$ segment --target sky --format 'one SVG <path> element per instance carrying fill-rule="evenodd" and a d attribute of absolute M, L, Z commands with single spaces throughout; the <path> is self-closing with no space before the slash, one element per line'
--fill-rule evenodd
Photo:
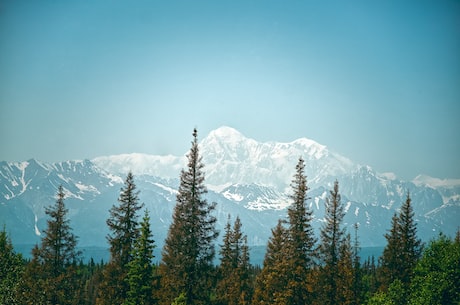
<path fill-rule="evenodd" d="M 421 173 L 440 178 L 460 178 L 460 1 L 450 1 L 309 1 L 150 1 L 103 0 L 61 1 L 5 1 L 0 2 L 0 161 L 19 161 L 34 158 L 47 162 L 80 159 L 131 152 L 182 155 L 190 148 L 192 129 L 197 127 L 200 139 L 219 126 L 232 126 L 248 137 L 261 141 L 289 142 L 302 137 L 310 138 L 359 163 L 369 165 L 379 172 L 394 172 L 399 178 L 410 179 Z"/>

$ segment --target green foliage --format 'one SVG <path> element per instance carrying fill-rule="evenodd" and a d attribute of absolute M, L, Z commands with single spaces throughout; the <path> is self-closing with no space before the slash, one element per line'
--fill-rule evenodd
<path fill-rule="evenodd" d="M 207 192 L 204 182 L 203 164 L 198 147 L 197 133 L 196 128 L 193 133 L 192 147 L 188 155 L 188 165 L 187 170 L 181 170 L 180 182 L 173 217 L 162 253 L 162 264 L 160 271 L 162 278 L 162 294 L 165 298 L 165 304 L 172 302 L 173 298 L 181 292 L 185 292 L 187 304 L 209 303 L 209 291 L 211 291 L 211 279 L 210 274 L 213 267 L 212 263 L 215 255 L 214 242 L 218 234 L 215 228 L 216 218 L 210 214 L 215 210 L 215 203 L 209 205 L 203 197 Z"/>
<path fill-rule="evenodd" d="M 414 271 L 414 276 L 411 288 L 411 301 L 408 303 L 412 305 L 425 304 L 431 304 L 435 305 L 448 304 L 460 304 L 460 242 L 452 240 L 442 234 L 436 240 L 432 240 L 424 251 L 422 258 L 418 263 Z"/>
<path fill-rule="evenodd" d="M 288 233 L 281 220 L 279 220 L 277 226 L 272 231 L 272 235 L 268 241 L 267 248 L 263 264 L 263 268 L 256 280 L 256 285 L 254 293 L 253 302 L 255 304 L 286 304 L 286 295 L 285 293 L 288 281 L 288 278 L 285 271 L 287 270 L 287 262 L 285 253 L 288 237 Z"/>
<path fill-rule="evenodd" d="M 42 245 L 39 253 L 44 265 L 48 270 L 52 276 L 57 277 L 63 272 L 66 267 L 77 262 L 80 252 L 76 250 L 77 238 L 72 232 L 70 225 L 70 221 L 67 218 L 68 209 L 66 209 L 64 202 L 65 193 L 61 185 L 58 190 L 56 205 L 46 208 L 45 213 L 51 218 L 47 220 L 47 228 L 41 241 Z"/>
<path fill-rule="evenodd" d="M 287 304 L 303 304 L 308 303 L 312 299 L 308 291 L 307 279 L 309 271 L 313 266 L 315 238 L 313 229 L 311 225 L 312 219 L 312 211 L 306 205 L 308 187 L 305 172 L 305 166 L 303 158 L 299 158 L 294 177 L 291 184 L 292 192 L 290 197 L 293 203 L 288 209 L 288 237 L 286 247 L 287 270 L 285 271 L 288 277 L 288 283 L 285 291 Z"/>
<path fill-rule="evenodd" d="M 252 286 L 250 282 L 250 275 L 249 250 L 247 244 L 247 237 L 243 235 L 241 229 L 242 225 L 239 217 L 237 217 L 232 230 L 230 223 L 230 215 L 225 230 L 224 243 L 221 247 L 220 253 L 221 257 L 221 264 L 219 269 L 219 279 L 216 290 L 216 299 L 219 304 L 237 305 L 238 304 L 248 304 L 252 297 Z"/>
<path fill-rule="evenodd" d="M 133 174 L 129 172 L 126 178 L 124 188 L 122 188 L 118 199 L 119 205 L 113 205 L 110 211 L 110 216 L 107 221 L 107 224 L 112 233 L 107 236 L 110 247 L 111 261 L 115 262 L 121 266 L 126 266 L 131 260 L 133 247 L 135 242 L 139 236 L 138 217 L 137 213 L 144 205 L 139 203 L 139 191 L 136 191 L 136 187 Z"/>
<path fill-rule="evenodd" d="M 153 251 L 155 247 L 150 226 L 150 218 L 147 210 L 145 210 L 144 218 L 141 223 L 140 236 L 136 241 L 133 251 L 133 259 L 128 263 L 129 271 L 126 279 L 128 283 L 129 287 L 127 298 L 124 303 L 127 305 L 145 305 L 154 304 L 153 295 L 153 290 L 154 268 L 152 260 L 154 259 Z"/>
<path fill-rule="evenodd" d="M 406 199 L 401 208 L 399 215 L 395 214 L 392 219 L 392 226 L 390 232 L 386 234 L 387 244 L 384 250 L 381 260 L 381 267 L 379 271 L 380 279 L 382 283 L 382 289 L 385 290 L 393 283 L 397 280 L 403 285 L 404 294 L 403 296 L 407 298 L 407 294 L 413 274 L 414 269 L 420 256 L 422 249 L 421 241 L 417 237 L 417 231 L 413 208 L 411 203 L 411 199 L 408 192 Z M 403 299 L 400 304 L 407 304 L 407 299 Z"/>
<path fill-rule="evenodd" d="M 25 270 L 24 279 L 20 293 L 24 303 L 45 304 L 45 303 L 56 304 L 73 304 L 78 297 L 80 278 L 76 268 L 77 260 L 80 254 L 76 249 L 77 239 L 75 235 L 71 232 L 71 228 L 67 216 L 68 211 L 65 206 L 64 201 L 65 196 L 63 187 L 61 185 L 58 190 L 56 205 L 46 208 L 45 213 L 50 217 L 47 222 L 47 227 L 44 231 L 40 247 L 36 246 L 32 251 L 33 257 L 32 261 L 28 264 Z"/>
<path fill-rule="evenodd" d="M 174 299 L 174 301 L 170 304 L 173 305 L 187 305 L 185 293 L 183 291 L 178 297 Z"/>
<path fill-rule="evenodd" d="M 345 295 L 351 287 L 348 287 L 348 283 L 349 271 L 352 267 L 347 264 L 351 264 L 350 255 L 351 248 L 349 238 L 344 234 L 346 233 L 342 223 L 345 215 L 344 207 L 341 203 L 341 196 L 339 193 L 339 186 L 338 181 L 335 181 L 334 186 L 326 200 L 326 204 L 325 223 L 322 227 L 320 233 L 321 241 L 319 247 L 319 253 L 322 264 L 320 269 L 319 288 L 318 294 L 324 304 L 341 304 L 344 299 L 349 299 Z M 346 283 L 339 281 L 347 277 Z M 340 260 L 346 260 L 346 267 L 344 261 Z"/>
<path fill-rule="evenodd" d="M 110 245 L 110 251 L 111 257 L 102 274 L 103 278 L 99 286 L 98 293 L 97 304 L 121 304 L 125 301 L 129 287 L 127 280 L 129 264 L 133 259 L 133 253 L 134 246 L 140 235 L 138 219 L 138 212 L 144 205 L 139 203 L 138 193 L 134 181 L 134 177 L 130 171 L 125 180 L 124 186 L 121 190 L 118 200 L 119 205 L 113 205 L 110 211 L 110 216 L 107 221 L 107 225 L 111 231 L 107 238 Z"/>
<path fill-rule="evenodd" d="M 66 304 L 79 305 L 108 304 L 154 304 L 175 305 L 212 304 L 216 305 L 257 304 L 334 304 L 349 305 L 366 304 L 379 305 L 460 304 L 460 230 L 453 240 L 442 234 L 422 251 L 422 242 L 418 239 L 414 214 L 409 193 L 398 214 L 392 218 L 391 228 L 386 235 L 387 243 L 380 261 L 381 266 L 376 266 L 374 256 L 360 264 L 358 233 L 356 224 L 354 244 L 343 226 L 344 210 L 336 181 L 326 201 L 326 220 L 320 231 L 320 244 L 315 248 L 317 242 L 311 224 L 313 217 L 312 212 L 306 205 L 308 189 L 304 161 L 300 158 L 291 184 L 292 192 L 287 222 L 280 220 L 272 230 L 262 268 L 250 265 L 247 238 L 243 233 L 241 219 L 237 217 L 232 228 L 229 216 L 219 253 L 221 258 L 219 266 L 213 266 L 216 218 L 212 214 L 216 204 L 209 204 L 203 198 L 207 191 L 204 182 L 203 164 L 198 149 L 197 133 L 194 129 L 191 151 L 188 155 L 188 168 L 182 171 L 175 209 L 163 251 L 162 262 L 158 269 L 152 263 L 154 246 L 148 210 L 139 224 L 137 213 L 141 208 L 132 173 L 128 174 L 118 199 L 119 205 L 112 206 L 107 224 L 111 232 L 108 236 L 111 257 L 108 265 L 79 261 L 80 252 L 76 251 L 77 237 L 72 234 L 64 202 L 64 189 L 59 187 L 56 203 L 45 211 L 49 218 L 40 244 L 33 248 L 31 261 L 25 261 L 15 252 L 5 229 L 0 232 L 0 304 Z"/>
<path fill-rule="evenodd" d="M 14 252 L 12 243 L 4 227 L 2 231 L 0 231 L 0 304 L 19 304 L 18 293 L 19 286 L 23 271 L 23 262 L 22 255 Z"/>

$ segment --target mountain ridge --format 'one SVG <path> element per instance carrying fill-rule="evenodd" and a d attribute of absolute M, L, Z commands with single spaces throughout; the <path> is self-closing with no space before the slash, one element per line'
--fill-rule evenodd
<path fill-rule="evenodd" d="M 329 150 L 326 146 L 304 137 L 287 143 L 269 142 L 258 142 L 229 127 L 223 127 L 212 132 L 199 143 L 204 164 L 205 182 L 209 191 L 206 198 L 217 203 L 218 226 L 222 233 L 228 214 L 239 215 L 251 245 L 265 245 L 277 220 L 286 216 L 286 209 L 289 205 L 290 185 L 298 158 L 302 156 L 305 160 L 310 199 L 307 203 L 313 211 L 313 226 L 317 230 L 321 227 L 324 215 L 324 201 L 334 181 L 338 179 L 343 202 L 348 212 L 345 218 L 345 225 L 351 229 L 354 223 L 359 223 L 361 244 L 365 246 L 380 246 L 385 242 L 383 236 L 389 228 L 392 214 L 401 206 L 409 190 L 414 205 L 420 233 L 425 241 L 442 231 L 453 235 L 457 229 L 460 212 L 460 185 L 453 181 L 422 177 L 413 181 L 402 181 L 391 173 L 377 173 L 370 166 L 356 164 L 349 159 Z M 127 171 L 132 170 L 140 193 L 141 200 L 151 212 L 152 225 L 157 242 L 163 241 L 170 223 L 181 169 L 186 167 L 186 157 L 169 155 L 161 156 L 142 154 L 123 154 L 83 160 L 46 163 L 32 159 L 21 162 L 0 162 L 0 224 L 5 224 L 16 243 L 35 243 L 47 223 L 43 208 L 54 203 L 57 187 L 63 184 L 70 217 L 76 233 L 85 244 L 98 245 L 106 242 L 107 227 L 105 223 L 110 207 L 117 202 L 119 191 Z M 440 180 L 444 183 L 433 184 L 428 182 Z"/>

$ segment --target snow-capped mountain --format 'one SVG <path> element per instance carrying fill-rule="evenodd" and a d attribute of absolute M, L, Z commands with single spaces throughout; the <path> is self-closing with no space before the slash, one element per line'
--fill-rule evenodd
<path fill-rule="evenodd" d="M 228 127 L 222 127 L 213 131 L 199 143 L 205 166 L 206 181 L 210 189 L 219 190 L 233 184 L 256 184 L 275 188 L 281 192 L 285 192 L 291 181 L 296 163 L 300 157 L 304 158 L 310 187 L 316 187 L 332 181 L 330 178 L 349 173 L 358 168 L 351 160 L 330 151 L 325 146 L 305 138 L 299 139 L 289 143 L 282 143 L 272 142 L 260 143 L 253 139 L 247 138 L 235 129 Z M 125 174 L 130 170 L 136 175 L 150 175 L 173 178 L 178 177 L 180 170 L 186 163 L 185 155 L 180 157 L 168 156 L 155 156 L 140 154 L 126 154 L 104 157 L 99 157 L 92 160 L 95 164 L 109 172 Z"/>
<path fill-rule="evenodd" d="M 286 209 L 290 204 L 290 185 L 299 156 L 305 159 L 310 199 L 308 203 L 314 212 L 314 227 L 318 229 L 322 223 L 324 215 L 324 202 L 333 183 L 337 178 L 347 214 L 344 220 L 350 228 L 355 222 L 360 224 L 359 234 L 362 246 L 383 245 L 385 241 L 383 235 L 390 226 L 391 216 L 401 205 L 409 191 L 413 202 L 419 226 L 419 235 L 426 240 L 442 231 L 453 235 L 459 225 L 460 207 L 460 180 L 441 180 L 420 175 L 413 182 L 402 181 L 390 173 L 377 173 L 370 167 L 357 164 L 322 145 L 306 138 L 299 139 L 289 143 L 261 142 L 246 137 L 231 127 L 222 127 L 213 131 L 200 142 L 200 151 L 203 158 L 209 200 L 217 203 L 218 228 L 222 231 L 229 214 L 235 217 L 239 215 L 251 245 L 265 245 L 270 234 L 270 229 L 275 226 L 278 219 L 286 216 Z M 115 204 L 126 173 L 130 170 L 134 173 L 141 200 L 150 211 L 155 238 L 160 249 L 170 223 L 179 181 L 180 170 L 186 166 L 186 156 L 156 156 L 141 154 L 126 154 L 99 157 L 92 160 L 70 161 L 48 164 L 34 160 L 12 163 L 0 161 L 0 224 L 4 223 L 15 244 L 29 244 L 38 241 L 40 233 L 46 226 L 45 207 L 54 204 L 57 187 L 63 185 L 72 226 L 79 237 L 81 245 L 105 245 L 108 231 L 106 221 L 110 207 Z"/>

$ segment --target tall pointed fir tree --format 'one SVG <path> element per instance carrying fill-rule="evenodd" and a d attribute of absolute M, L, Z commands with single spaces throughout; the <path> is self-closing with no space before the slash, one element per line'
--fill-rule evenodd
<path fill-rule="evenodd" d="M 352 300 L 352 304 L 357 305 L 362 304 L 363 300 L 363 295 L 364 291 L 362 278 L 363 276 L 361 264 L 361 259 L 359 253 L 360 249 L 360 245 L 358 235 L 359 224 L 355 222 L 354 227 L 354 239 L 352 252 L 353 272 L 352 290 L 353 296 Z"/>
<path fill-rule="evenodd" d="M 338 181 L 335 181 L 333 189 L 331 190 L 328 198 L 326 198 L 326 204 L 325 222 L 320 231 L 320 238 L 319 253 L 322 264 L 320 275 L 320 280 L 322 284 L 319 293 L 321 299 L 323 304 L 340 304 L 341 297 L 338 285 L 339 271 L 340 250 L 345 240 L 345 230 L 342 226 L 343 219 L 345 215 L 344 208 L 341 202 L 341 197 L 339 193 L 339 186 Z"/>
<path fill-rule="evenodd" d="M 119 205 L 113 205 L 110 211 L 110 216 L 106 222 L 111 232 L 107 237 L 110 247 L 110 260 L 103 272 L 103 280 L 99 287 L 98 292 L 97 304 L 122 304 L 127 296 L 128 286 L 127 277 L 129 268 L 128 264 L 132 261 L 134 245 L 140 234 L 138 219 L 138 211 L 144 206 L 139 201 L 138 197 L 139 193 L 136 189 L 133 173 L 129 172 L 126 178 L 124 185 L 121 189 L 118 201 Z"/>
<path fill-rule="evenodd" d="M 215 225 L 216 219 L 212 214 L 215 208 L 215 203 L 210 204 L 203 198 L 207 192 L 204 182 L 204 176 L 202 158 L 199 153 L 197 134 L 198 130 L 194 129 L 191 149 L 187 156 L 188 160 L 187 170 L 181 170 L 180 183 L 176 200 L 176 204 L 173 214 L 173 220 L 170 226 L 162 253 L 162 263 L 160 268 L 162 279 L 162 295 L 165 299 L 165 304 L 169 304 L 183 292 L 188 305 L 209 303 L 210 291 L 210 273 L 213 268 L 213 260 L 215 255 L 214 242 L 218 235 Z"/>
<path fill-rule="evenodd" d="M 283 221 L 279 220 L 277 226 L 272 231 L 272 235 L 269 239 L 261 273 L 257 276 L 253 299 L 253 304 L 263 305 L 270 304 L 276 304 L 278 305 L 287 304 L 286 289 L 288 282 L 288 277 L 285 271 L 288 269 L 287 262 L 287 252 L 286 251 L 288 239 L 288 230 L 283 225 Z"/>
<path fill-rule="evenodd" d="M 223 244 L 220 251 L 221 259 L 221 263 L 219 267 L 219 279 L 216 291 L 216 297 L 218 304 L 234 305 L 243 304 L 249 304 L 252 296 L 252 292 L 249 274 L 250 270 L 249 257 L 249 253 L 247 243 L 247 237 L 242 233 L 241 229 L 242 225 L 239 216 L 235 219 L 233 230 L 230 225 L 230 215 L 225 230 L 225 234 L 223 238 Z"/>
<path fill-rule="evenodd" d="M 389 233 L 384 236 L 387 240 L 387 244 L 385 248 L 381 259 L 380 278 L 383 290 L 388 289 L 391 284 L 396 280 L 401 282 L 404 295 L 403 301 L 407 301 L 407 297 L 409 292 L 409 287 L 414 269 L 421 255 L 422 249 L 422 245 L 421 241 L 417 236 L 417 230 L 416 223 L 414 218 L 415 214 L 412 205 L 412 201 L 408 191 L 406 199 L 400 210 L 399 215 L 395 214 L 392 220 L 392 227 Z"/>
<path fill-rule="evenodd" d="M 285 292 L 287 296 L 287 304 L 304 304 L 310 302 L 312 298 L 308 288 L 307 280 L 309 271 L 313 266 L 314 254 L 314 248 L 316 241 L 313 229 L 311 225 L 312 219 L 312 211 L 306 205 L 308 187 L 305 172 L 305 163 L 303 159 L 299 158 L 294 177 L 291 184 L 292 190 L 292 194 L 290 197 L 293 203 L 288 209 L 288 234 L 287 249 L 288 253 L 286 257 L 289 259 L 286 272 L 288 276 L 288 285 Z"/>
<path fill-rule="evenodd" d="M 390 284 L 395 280 L 399 278 L 399 269 L 398 269 L 401 264 L 402 256 L 400 256 L 401 245 L 400 232 L 398 217 L 397 213 L 394 213 L 391 222 L 391 228 L 389 232 L 385 234 L 385 236 L 387 243 L 383 251 L 383 253 L 380 259 L 380 266 L 377 272 L 378 279 L 381 284 L 380 290 L 387 290 Z"/>
<path fill-rule="evenodd" d="M 155 304 L 153 297 L 154 278 L 153 251 L 155 247 L 151 229 L 150 228 L 150 219 L 148 210 L 145 210 L 144 216 L 140 226 L 140 236 L 136 241 L 132 253 L 133 259 L 128 264 L 128 274 L 126 280 L 128 282 L 129 288 L 127 294 L 127 298 L 124 304 L 127 305 L 146 305 Z"/>
<path fill-rule="evenodd" d="M 421 256 L 422 250 L 422 242 L 417 236 L 417 227 L 415 219 L 415 213 L 413 210 L 412 201 L 409 192 L 407 194 L 406 200 L 402 205 L 399 217 L 400 235 L 402 245 L 401 252 L 403 258 L 402 263 L 404 264 L 400 267 L 401 275 L 400 279 L 403 284 L 409 285 L 416 265 Z"/>
<path fill-rule="evenodd" d="M 64 190 L 61 185 L 58 189 L 57 198 L 55 205 L 46 208 L 45 213 L 50 217 L 47 221 L 47 228 L 43 231 L 43 235 L 40 247 L 36 246 L 32 252 L 33 256 L 32 262 L 28 265 L 25 272 L 27 280 L 26 295 L 34 298 L 39 296 L 38 299 L 27 300 L 26 296 L 23 303 L 32 303 L 39 304 L 42 302 L 48 304 L 72 304 L 76 298 L 75 294 L 78 290 L 79 284 L 76 271 L 76 264 L 81 252 L 76 250 L 77 238 L 72 232 L 69 219 L 67 217 L 68 210 L 65 206 L 64 200 L 65 196 Z"/>

